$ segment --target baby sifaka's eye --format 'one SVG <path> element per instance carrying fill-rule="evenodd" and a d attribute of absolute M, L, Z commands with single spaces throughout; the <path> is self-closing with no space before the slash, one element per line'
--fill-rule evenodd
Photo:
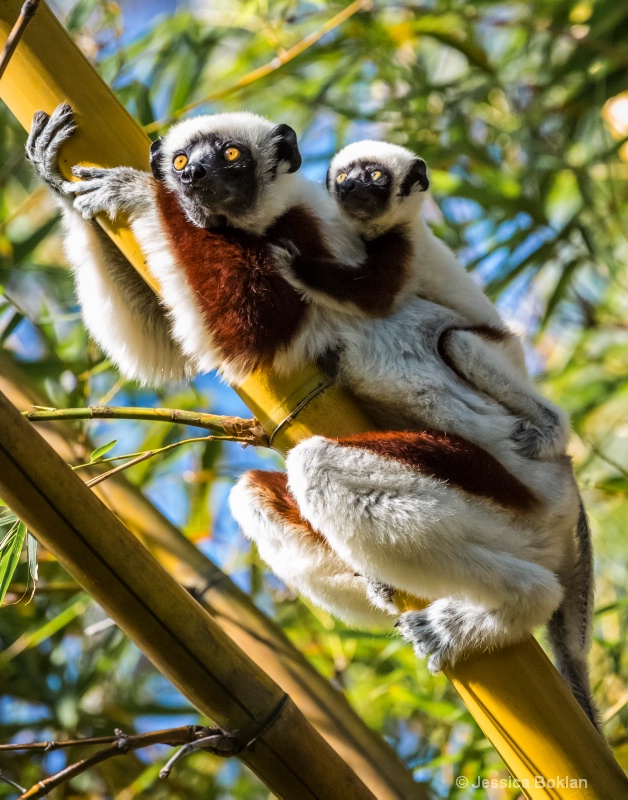
<path fill-rule="evenodd" d="M 345 181 L 347 177 L 347 173 L 345 172 L 341 172 L 337 175 L 336 180 L 337 184 L 341 184 Z"/>
<path fill-rule="evenodd" d="M 371 172 L 371 176 L 372 180 L 377 181 L 382 177 L 382 172 L 379 170 L 375 170 Z"/>

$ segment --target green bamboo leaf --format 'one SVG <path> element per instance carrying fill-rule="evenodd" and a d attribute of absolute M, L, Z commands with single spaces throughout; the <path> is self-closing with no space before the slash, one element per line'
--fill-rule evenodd
<path fill-rule="evenodd" d="M 10 510 L 4 501 L 0 500 L 0 528 L 9 525 L 14 525 L 18 520 L 17 516 Z M 0 542 L 0 549 L 2 549 L 2 542 Z"/>
<path fill-rule="evenodd" d="M 9 513 L 0 517 L 0 526 L 4 527 L 8 525 L 14 526 L 18 520 L 17 516 L 13 514 Z M 2 550 L 5 544 L 5 541 L 10 534 L 10 530 L 0 541 L 0 551 Z"/>
<path fill-rule="evenodd" d="M 99 4 L 99 0 L 82 0 L 71 11 L 65 21 L 65 24 L 69 31 L 74 31 L 79 29 L 86 23 L 88 18 L 95 10 Z"/>
<path fill-rule="evenodd" d="M 545 313 L 541 323 L 540 330 L 544 330 L 549 322 L 559 302 L 565 298 L 573 281 L 574 275 L 578 268 L 582 265 L 582 261 L 576 260 L 567 265 L 564 269 L 548 301 Z"/>
<path fill-rule="evenodd" d="M 107 453 L 114 448 L 118 441 L 117 439 L 108 443 L 97 448 L 91 453 L 90 458 L 90 463 L 92 463 L 103 457 Z"/>
<path fill-rule="evenodd" d="M 18 563 L 27 532 L 26 526 L 21 520 L 14 524 L 9 533 L 5 538 L 0 559 L 0 603 L 2 603 L 7 591 Z"/>
<path fill-rule="evenodd" d="M 60 218 L 60 215 L 55 215 L 26 239 L 16 244 L 13 249 L 13 263 L 19 264 L 26 260 L 40 243 L 45 240 L 50 233 L 56 226 Z"/>
<path fill-rule="evenodd" d="M 89 604 L 89 599 L 82 593 L 73 597 L 54 618 L 47 620 L 42 624 L 30 631 L 21 635 L 16 641 L 5 650 L 0 653 L 0 667 L 5 665 L 18 655 L 26 650 L 36 647 L 57 633 L 84 613 Z"/>
<path fill-rule="evenodd" d="M 37 557 L 38 543 L 34 536 L 29 532 L 27 536 L 27 554 L 29 574 L 33 584 L 33 593 L 35 590 L 39 579 L 38 576 L 38 564 Z"/>
<path fill-rule="evenodd" d="M 17 328 L 24 319 L 25 318 L 23 314 L 19 312 L 15 311 L 12 316 L 9 322 L 0 334 L 0 344 L 4 343 L 12 334 Z"/>

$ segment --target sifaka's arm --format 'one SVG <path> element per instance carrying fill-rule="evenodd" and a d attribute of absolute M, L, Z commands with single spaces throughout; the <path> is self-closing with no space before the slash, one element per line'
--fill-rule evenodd
<path fill-rule="evenodd" d="M 295 289 L 316 302 L 345 310 L 357 311 L 362 314 L 375 317 L 384 316 L 394 311 L 410 276 L 412 253 L 412 245 L 400 226 L 364 244 L 365 258 L 357 265 L 344 263 L 341 258 L 332 254 L 328 248 L 319 246 L 311 247 L 311 241 L 302 242 L 290 231 L 286 231 L 285 238 L 274 239 L 278 244 L 273 248 L 278 269 L 282 275 Z"/>
<path fill-rule="evenodd" d="M 564 454 L 570 433 L 569 420 L 564 411 L 551 403 L 538 392 L 530 379 L 522 377 L 510 363 L 503 349 L 504 340 L 512 334 L 490 326 L 476 326 L 465 329 L 461 328 L 451 329 L 443 334 L 439 343 L 440 355 L 450 368 L 479 391 L 491 397 L 521 419 L 513 437 L 517 448 L 526 457 L 543 459 L 559 457 Z"/>
<path fill-rule="evenodd" d="M 76 127 L 70 106 L 62 103 L 50 116 L 41 111 L 35 114 L 26 146 L 26 154 L 40 178 L 54 191 L 56 201 L 62 212 L 66 254 L 74 275 L 77 294 L 86 328 L 102 350 L 126 378 L 154 386 L 179 381 L 194 374 L 195 370 L 173 338 L 167 313 L 157 296 L 115 246 L 89 213 L 84 215 L 73 206 L 73 194 L 67 190 L 82 185 L 64 181 L 57 162 L 60 147 L 74 132 Z M 129 194 L 132 190 L 129 174 L 145 175 L 135 170 L 125 170 L 126 184 Z"/>

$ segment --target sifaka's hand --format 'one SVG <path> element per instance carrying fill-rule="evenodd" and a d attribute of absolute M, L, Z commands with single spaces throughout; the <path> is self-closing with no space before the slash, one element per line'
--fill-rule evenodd
<path fill-rule="evenodd" d="M 62 186 L 63 193 L 74 198 L 73 206 L 87 221 L 100 213 L 105 213 L 113 220 L 120 214 L 124 214 L 141 209 L 144 205 L 153 201 L 153 180 L 149 173 L 140 171 L 129 167 L 119 167 L 107 169 L 102 168 L 74 166 L 71 173 L 81 180 L 75 182 L 65 181 Z"/>
<path fill-rule="evenodd" d="M 64 179 L 58 167 L 58 155 L 61 145 L 70 138 L 76 129 L 76 125 L 71 107 L 65 103 L 59 105 L 51 116 L 41 110 L 35 113 L 25 148 L 27 158 L 32 164 L 41 179 L 58 194 L 64 194 Z"/>
<path fill-rule="evenodd" d="M 300 251 L 292 241 L 287 239 L 280 239 L 274 244 L 269 245 L 270 250 L 276 270 L 281 276 L 289 282 L 294 283 L 293 264 L 296 258 L 300 255 Z"/>

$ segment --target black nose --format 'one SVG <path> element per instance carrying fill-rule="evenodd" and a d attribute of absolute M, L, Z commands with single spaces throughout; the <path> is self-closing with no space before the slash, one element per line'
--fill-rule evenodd
<path fill-rule="evenodd" d="M 195 162 L 191 162 L 185 167 L 181 173 L 181 181 L 185 184 L 194 184 L 205 178 L 207 173 L 205 167 L 199 163 Z"/>
<path fill-rule="evenodd" d="M 347 178 L 340 186 L 340 201 L 350 203 L 361 203 L 371 199 L 372 189 L 366 185 L 359 179 Z"/>
<path fill-rule="evenodd" d="M 352 178 L 347 178 L 340 186 L 340 191 L 341 195 L 349 194 L 349 193 L 353 192 L 357 184 L 356 180 Z"/>

